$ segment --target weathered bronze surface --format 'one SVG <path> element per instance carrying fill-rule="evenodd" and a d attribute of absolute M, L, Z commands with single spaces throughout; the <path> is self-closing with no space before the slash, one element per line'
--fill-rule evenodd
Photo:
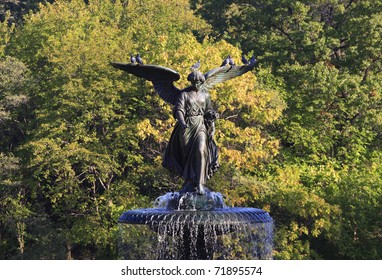
<path fill-rule="evenodd" d="M 112 66 L 152 82 L 156 91 L 163 100 L 173 105 L 174 111 L 174 117 L 178 119 L 166 149 L 163 160 L 163 166 L 168 169 L 177 173 L 185 179 L 181 193 L 194 192 L 198 194 L 204 194 L 210 190 L 206 187 L 207 181 L 219 168 L 218 155 L 218 149 L 214 141 L 215 121 L 219 115 L 213 110 L 210 97 L 208 90 L 216 84 L 239 76 L 253 69 L 254 67 L 254 62 L 241 66 L 237 66 L 228 64 L 211 70 L 205 74 L 199 73 L 200 61 L 191 67 L 192 72 L 188 76 L 187 80 L 192 84 L 188 87 L 183 89 L 176 88 L 173 83 L 180 79 L 180 75 L 172 69 L 156 65 L 131 63 L 130 64 L 120 63 L 111 63 Z"/>

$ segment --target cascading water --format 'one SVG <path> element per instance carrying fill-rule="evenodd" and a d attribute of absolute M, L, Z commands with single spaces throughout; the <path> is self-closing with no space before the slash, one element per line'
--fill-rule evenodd
<path fill-rule="evenodd" d="M 123 213 L 119 219 L 121 234 L 121 257 L 125 259 L 272 259 L 273 221 L 269 214 L 263 210 L 254 208 L 228 207 L 224 204 L 223 196 L 216 192 L 208 192 L 203 195 L 192 193 L 184 193 L 172 192 L 157 198 L 154 204 L 156 208 L 150 208 L 131 210 Z"/>

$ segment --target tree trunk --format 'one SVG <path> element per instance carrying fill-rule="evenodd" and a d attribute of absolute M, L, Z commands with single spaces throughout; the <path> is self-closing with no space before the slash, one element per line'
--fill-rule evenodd
<path fill-rule="evenodd" d="M 66 247 L 67 251 L 66 258 L 67 260 L 71 260 L 73 259 L 72 256 L 72 244 L 68 241 L 67 240 Z"/>
<path fill-rule="evenodd" d="M 22 259 L 23 257 L 25 246 L 25 241 L 24 239 L 25 235 L 25 231 L 26 227 L 25 223 L 21 222 L 17 222 L 17 238 L 19 245 L 19 252 L 21 256 Z"/>

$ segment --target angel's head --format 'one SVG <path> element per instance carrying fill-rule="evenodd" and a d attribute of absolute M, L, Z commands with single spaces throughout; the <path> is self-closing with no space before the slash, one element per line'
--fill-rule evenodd
<path fill-rule="evenodd" d="M 197 89 L 199 89 L 201 85 L 205 82 L 205 77 L 200 71 L 194 70 L 196 71 L 193 71 L 188 75 L 187 80 L 190 81 L 193 86 Z"/>

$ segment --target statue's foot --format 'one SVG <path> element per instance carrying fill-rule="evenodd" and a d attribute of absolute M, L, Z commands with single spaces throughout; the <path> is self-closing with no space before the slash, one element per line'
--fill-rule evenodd
<path fill-rule="evenodd" d="M 180 196 L 182 196 L 186 194 L 187 193 L 194 193 L 198 195 L 204 195 L 208 192 L 210 192 L 210 191 L 204 184 L 200 183 L 190 182 L 188 182 L 184 184 L 182 189 L 179 192 Z"/>
<path fill-rule="evenodd" d="M 198 184 L 196 188 L 196 193 L 199 195 L 204 195 L 206 193 L 207 189 L 203 184 Z"/>

